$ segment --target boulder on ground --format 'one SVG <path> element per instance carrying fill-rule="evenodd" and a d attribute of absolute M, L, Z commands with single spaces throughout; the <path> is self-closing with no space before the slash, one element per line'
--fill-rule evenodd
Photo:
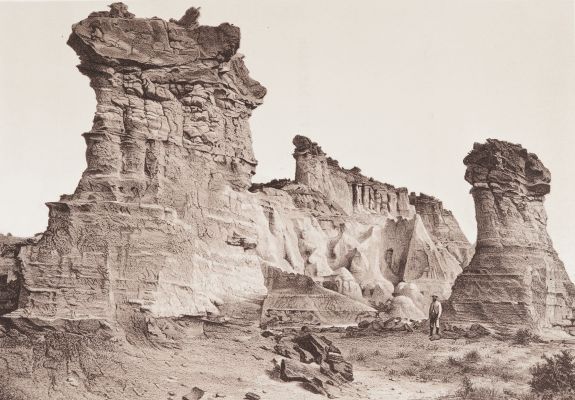
<path fill-rule="evenodd" d="M 338 387 L 347 383 L 353 381 L 353 366 L 343 358 L 340 350 L 326 337 L 311 333 L 308 327 L 304 326 L 299 333 L 292 329 L 285 330 L 274 337 L 277 343 L 274 349 L 276 353 L 285 357 L 278 366 L 276 361 L 276 368 L 279 368 L 279 375 L 282 380 L 301 382 L 304 388 L 314 393 L 321 394 L 331 397 L 324 384 Z M 315 364 L 320 367 L 314 366 L 310 364 Z"/>
<path fill-rule="evenodd" d="M 199 400 L 204 396 L 205 392 L 205 391 L 197 387 L 193 387 L 190 393 L 186 394 L 187 395 L 182 396 L 182 400 Z"/>
<path fill-rule="evenodd" d="M 306 365 L 293 360 L 285 359 L 281 361 L 280 372 L 280 378 L 286 382 L 290 382 L 294 381 L 304 383 L 303 387 L 312 392 L 318 394 L 322 394 L 328 396 L 328 392 L 324 389 L 324 382 L 326 381 L 326 377 L 322 376 L 321 372 Z"/>

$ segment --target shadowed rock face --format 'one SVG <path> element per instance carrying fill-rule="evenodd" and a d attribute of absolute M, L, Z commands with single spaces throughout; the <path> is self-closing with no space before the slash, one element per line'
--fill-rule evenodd
<path fill-rule="evenodd" d="M 20 289 L 20 281 L 19 277 L 20 271 L 20 262 L 18 255 L 21 247 L 34 242 L 34 240 L 14 237 L 10 235 L 6 235 L 0 234 L 0 315 L 13 311 L 17 308 Z"/>
<path fill-rule="evenodd" d="M 474 322 L 478 321 L 499 324 L 523 325 L 533 327 L 546 327 L 567 322 L 566 318 L 571 317 L 575 298 L 575 289 L 555 251 L 546 229 L 547 218 L 544 206 L 544 196 L 550 192 L 551 174 L 534 153 L 529 153 L 519 145 L 491 139 L 484 144 L 475 144 L 473 150 L 463 161 L 467 167 L 465 179 L 473 186 L 471 190 L 475 203 L 478 232 L 475 254 L 470 264 L 456 280 L 447 316 L 453 320 Z"/>

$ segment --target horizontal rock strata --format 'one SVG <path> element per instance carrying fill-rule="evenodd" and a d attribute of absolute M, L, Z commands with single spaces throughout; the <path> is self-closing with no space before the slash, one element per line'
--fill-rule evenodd
<path fill-rule="evenodd" d="M 467 168 L 465 178 L 472 186 L 471 192 L 475 202 L 478 235 L 475 253 L 470 264 L 456 280 L 446 315 L 450 320 L 462 322 L 475 322 L 532 327 L 548 327 L 567 323 L 572 314 L 575 298 L 575 288 L 555 250 L 546 229 L 547 218 L 544 206 L 545 195 L 549 193 L 551 177 L 549 171 L 536 156 L 518 145 L 491 139 L 484 144 L 476 144 L 464 161 Z"/>
<path fill-rule="evenodd" d="M 294 256 L 286 253 L 280 264 L 286 260 L 292 265 L 301 265 L 295 270 L 302 270 L 325 287 L 360 301 L 366 301 L 373 306 L 382 307 L 387 303 L 401 301 L 405 297 L 417 311 L 413 317 L 418 319 L 426 310 L 432 292 L 446 299 L 450 296 L 452 283 L 470 258 L 471 247 L 451 213 L 443 208 L 441 202 L 426 195 L 409 195 L 408 189 L 395 187 L 364 176 L 358 168 L 345 169 L 325 153 L 318 144 L 303 136 L 296 136 L 294 140 L 296 165 L 295 180 L 276 180 L 266 184 L 253 185 L 251 190 L 265 195 L 266 200 L 290 194 L 294 205 L 288 209 L 277 203 L 272 207 L 279 216 L 272 218 L 274 224 L 287 216 L 293 221 L 309 219 L 309 224 L 295 224 L 295 236 L 301 238 Z"/>
<path fill-rule="evenodd" d="M 294 138 L 295 180 L 281 180 L 251 186 L 256 164 L 248 121 L 253 110 L 262 103 L 266 89 L 250 77 L 238 50 L 240 42 L 239 29 L 227 23 L 214 27 L 198 25 L 199 10 L 192 8 L 179 20 L 135 18 L 122 3 L 113 3 L 110 11 L 96 12 L 74 26 L 68 43 L 80 57 L 79 70 L 89 78 L 98 102 L 91 131 L 85 133 L 87 166 L 74 193 L 49 204 L 49 226 L 37 242 L 21 247 L 16 258 L 18 296 L 9 315 L 51 319 L 105 319 L 136 327 L 150 319 L 219 313 L 223 305 L 267 299 L 262 315 L 297 315 L 324 323 L 343 323 L 396 300 L 396 308 L 425 310 L 431 293 L 448 298 L 453 281 L 467 261 L 470 246 L 450 212 L 443 209 L 440 201 L 366 177 L 357 168 L 343 169 L 315 143 L 301 135 Z M 291 293 L 285 282 L 294 283 Z"/>
<path fill-rule="evenodd" d="M 244 208 L 242 195 L 250 185 L 256 162 L 252 149 L 248 118 L 264 97 L 266 89 L 249 77 L 242 55 L 236 53 L 240 43 L 240 29 L 227 23 L 216 27 L 200 26 L 190 13 L 179 21 L 136 18 L 121 4 L 114 4 L 111 11 L 94 13 L 74 26 L 68 43 L 80 57 L 79 70 L 88 77 L 98 102 L 92 129 L 85 134 L 87 167 L 73 195 L 65 195 L 57 202 L 48 203 L 50 214 L 48 227 L 39 243 L 21 250 L 23 287 L 18 313 L 54 318 L 126 318 L 133 309 L 161 316 L 217 312 L 217 304 L 249 298 L 260 298 L 267 293 L 258 258 L 250 248 L 256 230 Z"/>

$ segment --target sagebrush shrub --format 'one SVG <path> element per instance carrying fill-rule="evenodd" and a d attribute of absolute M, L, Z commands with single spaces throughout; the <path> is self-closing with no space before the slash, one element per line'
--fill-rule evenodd
<path fill-rule="evenodd" d="M 539 336 L 535 334 L 533 334 L 530 330 L 526 329 L 519 329 L 515 334 L 513 339 L 516 344 L 523 345 L 527 345 L 531 343 L 532 342 L 538 342 L 541 340 Z"/>
<path fill-rule="evenodd" d="M 535 365 L 531 369 L 532 378 L 530 382 L 530 386 L 534 392 L 539 393 L 552 392 L 556 393 L 575 392 L 575 357 L 569 352 L 564 350 L 559 353 L 549 357 L 545 355 L 542 357 L 544 361 Z"/>

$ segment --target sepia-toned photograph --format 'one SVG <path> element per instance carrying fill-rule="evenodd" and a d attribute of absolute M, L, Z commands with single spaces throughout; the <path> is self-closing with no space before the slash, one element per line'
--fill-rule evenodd
<path fill-rule="evenodd" d="M 125 0 L 121 2 L 81 0 L 0 0 L 0 400 L 575 400 L 575 0 L 316 0 Z"/>

